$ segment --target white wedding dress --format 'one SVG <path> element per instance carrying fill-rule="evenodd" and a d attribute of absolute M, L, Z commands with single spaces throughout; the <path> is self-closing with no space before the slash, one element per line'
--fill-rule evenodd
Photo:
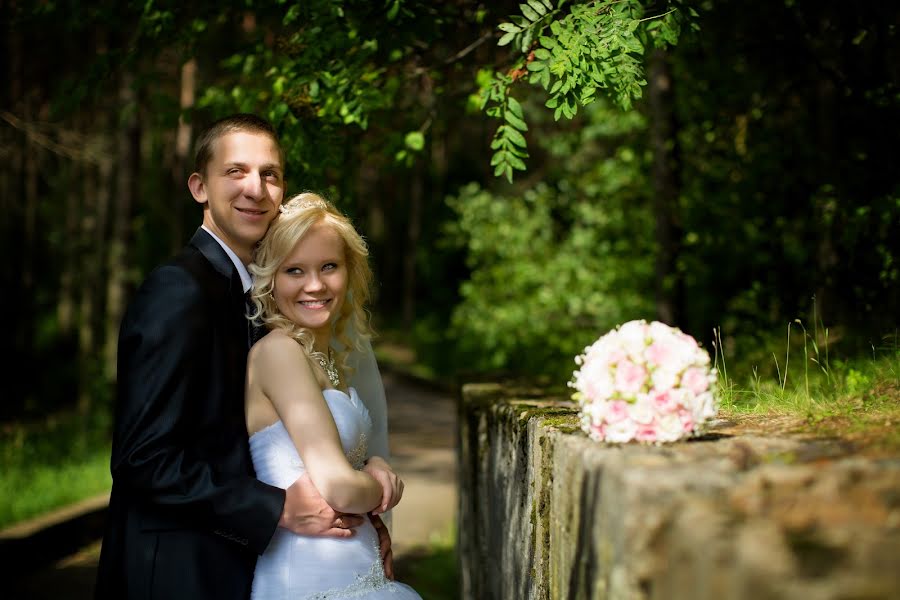
<path fill-rule="evenodd" d="M 388 580 L 385 576 L 379 550 L 377 533 L 367 517 L 351 538 L 340 538 L 300 536 L 278 527 L 266 550 L 257 560 L 252 587 L 251 600 L 325 600 L 350 598 L 369 600 L 422 600 L 410 586 Z M 304 473 L 304 466 L 288 433 L 280 420 L 250 437 L 250 449 L 257 478 L 264 482 L 285 489 Z M 336 389 L 323 390 L 323 395 L 333 415 L 346 456 L 354 467 L 361 468 L 368 455 L 368 442 L 372 435 L 372 422 L 368 411 L 353 387 L 348 394 Z"/>

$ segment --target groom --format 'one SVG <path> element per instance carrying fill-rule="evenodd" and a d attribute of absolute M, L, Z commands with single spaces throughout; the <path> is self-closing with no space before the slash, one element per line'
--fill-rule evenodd
<path fill-rule="evenodd" d="M 363 517 L 336 513 L 323 501 L 306 474 L 285 491 L 256 480 L 248 449 L 243 400 L 246 359 L 251 339 L 245 312 L 245 293 L 252 283 L 247 268 L 254 247 L 277 214 L 285 191 L 283 155 L 273 126 L 254 115 L 237 114 L 213 123 L 197 140 L 196 166 L 187 184 L 195 200 L 203 206 L 203 224 L 177 258 L 153 270 L 136 293 L 121 324 L 118 351 L 118 382 L 111 466 L 113 485 L 95 592 L 96 599 L 248 599 L 256 556 L 264 551 L 278 525 L 303 535 L 350 536 Z M 381 521 L 377 520 L 386 569 L 390 569 L 389 537 Z M 378 464 L 366 467 L 377 479 L 383 475 Z"/>

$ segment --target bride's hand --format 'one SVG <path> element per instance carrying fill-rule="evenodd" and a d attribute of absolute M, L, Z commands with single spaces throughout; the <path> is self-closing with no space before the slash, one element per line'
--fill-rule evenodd
<path fill-rule="evenodd" d="M 374 478 L 381 484 L 383 492 L 381 504 L 372 511 L 372 514 L 377 515 L 391 509 L 399 503 L 402 497 L 404 487 L 404 483 L 385 460 L 377 456 L 373 456 L 367 461 L 363 470 Z"/>

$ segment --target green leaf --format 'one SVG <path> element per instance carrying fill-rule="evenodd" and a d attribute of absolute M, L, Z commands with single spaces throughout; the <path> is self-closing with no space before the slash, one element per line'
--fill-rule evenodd
<path fill-rule="evenodd" d="M 539 36 L 539 42 L 543 47 L 548 49 L 552 49 L 558 45 L 555 39 L 550 37 L 544 36 Z"/>
<path fill-rule="evenodd" d="M 513 145 L 511 145 L 505 150 L 510 154 L 520 157 L 524 158 L 529 156 L 529 153 L 524 149 L 519 148 Z"/>
<path fill-rule="evenodd" d="M 424 136 L 422 132 L 417 131 L 413 131 L 406 134 L 404 140 L 405 146 L 414 151 L 421 151 L 424 147 Z"/>
<path fill-rule="evenodd" d="M 509 165 L 518 170 L 522 170 L 522 171 L 526 170 L 526 166 L 524 162 L 518 157 L 512 154 L 507 154 L 507 161 Z"/>
<path fill-rule="evenodd" d="M 393 21 L 397 16 L 399 11 L 400 5 L 400 0 L 394 0 L 387 14 L 388 21 Z"/>
<path fill-rule="evenodd" d="M 503 173 L 506 168 L 505 153 L 501 152 L 495 153 L 495 158 L 499 156 L 501 158 L 497 162 L 494 171 L 494 176 L 499 176 Z"/>
<path fill-rule="evenodd" d="M 503 161 L 504 154 L 501 150 L 501 152 L 496 152 L 493 156 L 490 163 L 491 166 L 495 166 Z"/>
<path fill-rule="evenodd" d="M 510 184 L 513 182 L 513 171 L 511 166 L 507 164 L 506 166 L 505 173 L 507 179 Z"/>
<path fill-rule="evenodd" d="M 527 52 L 532 42 L 534 32 L 532 28 L 525 31 L 521 44 L 521 52 Z"/>
<path fill-rule="evenodd" d="M 283 76 L 279 76 L 273 83 L 272 87 L 273 89 L 273 93 L 277 96 L 281 96 L 284 91 L 284 84 L 287 79 Z"/>
<path fill-rule="evenodd" d="M 523 148 L 527 148 L 527 143 L 523 135 L 515 129 L 511 127 L 506 127 L 504 132 L 506 138 L 514 144 Z"/>
<path fill-rule="evenodd" d="M 514 38 L 517 34 L 514 32 L 510 32 L 503 35 L 498 42 L 497 46 L 504 46 L 510 43 Z"/>
<path fill-rule="evenodd" d="M 537 60 L 527 63 L 526 69 L 533 72 L 545 70 L 548 66 L 546 62 Z"/>
<path fill-rule="evenodd" d="M 520 103 L 512 96 L 508 96 L 507 100 L 507 104 L 508 110 L 521 119 L 523 118 L 523 111 Z"/>
<path fill-rule="evenodd" d="M 547 50 L 543 48 L 537 48 L 534 52 L 536 58 L 542 60 L 547 60 L 551 58 L 551 53 Z"/>
<path fill-rule="evenodd" d="M 529 6 L 533 8 L 535 12 L 542 16 L 547 14 L 547 8 L 538 0 L 527 0 Z"/>
<path fill-rule="evenodd" d="M 542 86 L 547 89 L 550 83 L 550 70 L 548 69 L 540 72 L 540 77 Z"/>
<path fill-rule="evenodd" d="M 498 27 L 501 31 L 508 32 L 516 33 L 521 31 L 521 28 L 511 23 L 501 23 Z"/>
<path fill-rule="evenodd" d="M 519 117 L 518 117 L 510 111 L 505 112 L 505 120 L 511 125 L 515 128 L 521 131 L 527 131 L 528 129 L 526 122 Z"/>
<path fill-rule="evenodd" d="M 521 11 L 526 18 L 533 22 L 539 20 L 540 16 L 527 4 L 520 4 L 519 6 Z"/>
<path fill-rule="evenodd" d="M 553 96 L 545 103 L 545 107 L 553 109 L 558 107 L 559 101 L 558 96 Z"/>
<path fill-rule="evenodd" d="M 289 25 L 298 18 L 300 13 L 301 6 L 299 3 L 290 7 L 290 8 L 283 18 L 283 25 Z"/>

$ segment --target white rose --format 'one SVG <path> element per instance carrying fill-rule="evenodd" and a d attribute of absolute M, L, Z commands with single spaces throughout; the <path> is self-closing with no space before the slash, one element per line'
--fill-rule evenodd
<path fill-rule="evenodd" d="M 642 361 L 647 338 L 647 326 L 645 322 L 641 321 L 630 321 L 621 326 L 618 332 L 618 337 L 624 351 L 635 361 Z"/>
<path fill-rule="evenodd" d="M 681 418 L 676 414 L 670 414 L 659 417 L 658 440 L 662 442 L 670 442 L 679 440 L 684 434 L 684 427 Z"/>
<path fill-rule="evenodd" d="M 630 419 L 626 418 L 611 424 L 607 424 L 605 433 L 606 441 L 614 443 L 624 443 L 633 440 L 637 431 L 637 425 Z"/>
<path fill-rule="evenodd" d="M 653 421 L 656 412 L 654 408 L 647 399 L 646 394 L 641 394 L 637 402 L 629 406 L 629 415 L 635 423 L 644 425 L 649 424 Z"/>
<path fill-rule="evenodd" d="M 658 391 L 663 391 L 671 389 L 675 387 L 678 376 L 678 371 L 671 369 L 669 365 L 665 365 L 654 370 L 651 376 L 653 387 Z"/>

